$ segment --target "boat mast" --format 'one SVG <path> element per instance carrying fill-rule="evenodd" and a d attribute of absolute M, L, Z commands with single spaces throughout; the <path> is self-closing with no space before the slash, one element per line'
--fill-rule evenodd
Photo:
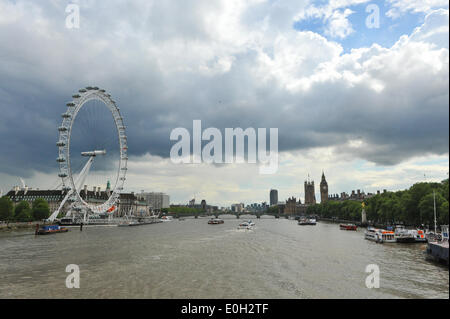
<path fill-rule="evenodd" d="M 437 228 L 436 213 L 436 207 L 435 194 L 435 190 L 433 190 L 434 207 L 434 221 L 435 235 L 437 232 Z"/>

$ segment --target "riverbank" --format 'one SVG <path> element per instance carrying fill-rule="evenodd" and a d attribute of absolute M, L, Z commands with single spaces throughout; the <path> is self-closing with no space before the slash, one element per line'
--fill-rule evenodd
<path fill-rule="evenodd" d="M 4 223 L 0 224 L 0 232 L 14 231 L 24 229 L 34 229 L 36 228 L 36 224 L 41 224 L 41 222 L 14 222 L 12 223 Z"/>
<path fill-rule="evenodd" d="M 317 220 L 319 221 L 323 221 L 335 223 L 352 224 L 354 224 L 358 226 L 359 227 L 366 227 L 368 226 L 367 222 L 366 224 L 360 223 L 362 222 L 357 222 L 349 220 L 338 219 L 328 218 L 324 218 L 318 217 Z"/>
<path fill-rule="evenodd" d="M 384 228 L 395 226 L 393 225 L 382 224 L 372 223 L 367 223 L 363 224 L 362 222 L 357 222 L 349 220 L 338 219 L 330 218 L 322 218 L 318 217 L 317 220 L 319 221 L 323 221 L 340 224 L 354 224 L 358 226 L 358 227 L 362 227 L 365 228 L 369 226 L 377 228 L 381 228 L 386 229 Z M 411 225 L 405 225 L 405 226 L 413 228 L 418 228 L 417 226 L 415 227 Z M 402 222 L 398 224 L 402 225 Z"/>

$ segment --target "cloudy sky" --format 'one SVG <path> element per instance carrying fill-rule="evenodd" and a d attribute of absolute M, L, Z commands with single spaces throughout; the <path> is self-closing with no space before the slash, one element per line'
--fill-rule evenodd
<path fill-rule="evenodd" d="M 449 23 L 448 0 L 322 0 L 318 1 L 290 0 L 200 0 L 68 1 L 0 0 L 0 188 L 5 192 L 18 183 L 21 176 L 31 188 L 57 188 L 57 131 L 66 103 L 78 89 L 90 85 L 105 88 L 118 103 L 127 125 L 130 159 L 126 190 L 131 191 L 161 191 L 171 194 L 171 203 L 186 203 L 192 197 L 222 206 L 238 202 L 246 203 L 268 201 L 270 188 L 278 188 L 280 201 L 292 196 L 304 198 L 303 182 L 309 174 L 318 184 L 324 169 L 331 194 L 359 189 L 369 192 L 384 189 L 394 190 L 403 189 L 418 181 L 439 181 L 448 177 L 449 153 Z M 173 164 L 169 157 L 171 147 L 170 132 L 177 127 L 192 129 L 193 120 L 201 120 L 203 128 L 279 128 L 279 169 L 275 175 L 260 175 L 256 164 L 211 165 L 207 164 Z M 66 28 L 67 4 L 78 4 L 80 9 L 80 28 Z"/>

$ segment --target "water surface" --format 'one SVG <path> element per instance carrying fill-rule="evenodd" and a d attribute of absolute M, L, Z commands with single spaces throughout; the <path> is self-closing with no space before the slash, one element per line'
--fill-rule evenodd
<path fill-rule="evenodd" d="M 254 219 L 256 226 L 253 230 L 237 230 L 238 220 L 230 216 L 220 225 L 207 225 L 207 219 L 201 218 L 135 227 L 84 227 L 81 233 L 76 227 L 67 233 L 35 237 L 32 231 L 8 233 L 0 233 L 0 298 L 449 298 L 449 273 L 447 268 L 425 260 L 425 244 L 379 244 L 364 240 L 363 229 L 356 232 L 340 230 L 337 224 L 320 222 L 315 226 L 298 226 L 295 221 L 283 219 Z M 80 289 L 67 289 L 64 283 L 68 275 L 65 271 L 67 264 L 77 264 L 81 269 Z M 365 283 L 367 275 L 365 271 L 367 264 L 377 264 L 380 269 L 380 289 L 367 289 Z"/>

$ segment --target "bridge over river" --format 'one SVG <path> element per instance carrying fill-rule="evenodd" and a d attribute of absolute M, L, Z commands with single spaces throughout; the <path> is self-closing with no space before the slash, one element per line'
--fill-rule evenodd
<path fill-rule="evenodd" d="M 291 215 L 278 212 L 250 212 L 246 211 L 242 212 L 230 212 L 216 211 L 218 212 L 204 213 L 172 213 L 170 212 L 166 215 L 175 217 L 173 218 L 188 217 L 197 218 L 201 217 L 230 218 L 234 218 L 239 219 L 244 216 L 252 216 L 258 219 L 263 218 L 284 218 L 288 219 Z"/>

